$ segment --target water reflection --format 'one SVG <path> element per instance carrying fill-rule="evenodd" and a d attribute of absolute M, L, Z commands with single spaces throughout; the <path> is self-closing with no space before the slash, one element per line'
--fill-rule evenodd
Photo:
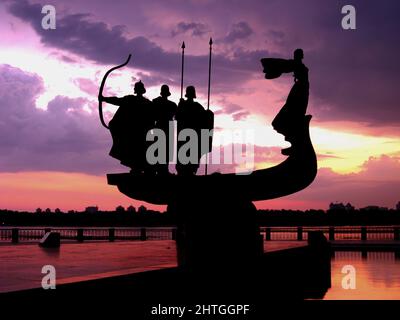
<path fill-rule="evenodd" d="M 337 251 L 332 258 L 331 267 L 332 287 L 329 289 L 324 298 L 326 300 L 338 300 L 357 299 L 361 300 L 380 299 L 400 300 L 400 262 L 399 255 L 392 252 L 369 252 Z M 356 271 L 356 289 L 342 289 L 342 279 L 347 275 L 342 272 L 342 268 L 346 265 L 353 265 Z"/>

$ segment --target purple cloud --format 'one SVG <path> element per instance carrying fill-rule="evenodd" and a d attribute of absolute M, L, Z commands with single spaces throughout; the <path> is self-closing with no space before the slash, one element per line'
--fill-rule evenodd
<path fill-rule="evenodd" d="M 223 38 L 223 42 L 231 44 L 238 40 L 242 40 L 247 38 L 251 36 L 254 32 L 253 30 L 247 22 L 243 21 L 237 23 L 235 23 L 229 33 Z"/>
<path fill-rule="evenodd" d="M 77 78 L 73 80 L 75 81 L 74 82 L 82 91 L 94 96 L 97 94 L 98 94 L 98 84 L 94 82 L 90 79 L 86 78 Z"/>
<path fill-rule="evenodd" d="M 262 78 L 259 59 L 268 56 L 291 57 L 293 50 L 299 46 L 305 49 L 305 63 L 310 69 L 312 114 L 320 121 L 342 120 L 363 122 L 371 126 L 400 125 L 400 112 L 398 107 L 400 92 L 397 88 L 397 78 L 400 71 L 400 64 L 396 63 L 400 52 L 400 43 L 395 41 L 400 25 L 399 15 L 400 3 L 394 0 L 389 0 L 383 3 L 355 0 L 351 3 L 357 8 L 357 30 L 344 31 L 340 25 L 342 4 L 338 2 L 323 3 L 316 0 L 297 2 L 287 0 L 266 2 L 259 0 L 254 0 L 243 3 L 236 2 L 229 5 L 230 19 L 221 20 L 228 6 L 222 2 L 208 2 L 189 5 L 169 2 L 168 7 L 159 1 L 153 6 L 175 11 L 180 21 L 195 20 L 196 15 L 207 14 L 207 26 L 212 30 L 222 30 L 235 21 L 241 21 L 225 36 L 235 44 L 227 53 L 214 54 L 212 86 L 213 93 L 227 93 L 241 86 L 249 80 Z M 12 14 L 31 24 L 45 45 L 73 53 L 102 64 L 118 64 L 132 51 L 134 67 L 152 72 L 152 77 L 170 77 L 179 80 L 180 52 L 167 51 L 160 45 L 143 36 L 129 38 L 124 34 L 125 26 L 118 25 L 111 27 L 104 22 L 99 22 L 87 14 L 68 14 L 58 17 L 58 28 L 48 33 L 40 27 L 41 15 L 40 5 L 22 1 L 12 1 L 9 10 Z M 206 92 L 208 55 L 187 55 L 185 84 L 193 84 L 200 88 L 199 92 Z M 249 36 L 267 45 L 272 42 L 277 53 L 254 46 L 250 48 L 241 46 L 239 39 L 247 40 Z M 144 7 L 139 6 L 140 23 L 148 28 L 151 21 L 143 15 Z M 192 22 L 184 22 L 182 29 L 191 32 Z M 165 32 L 165 27 L 151 30 L 152 34 Z M 113 15 L 123 14 L 114 8 Z M 244 22 L 243 16 L 249 17 Z M 139 33 L 145 31 L 137 28 Z M 217 35 L 221 40 L 223 35 Z"/>
<path fill-rule="evenodd" d="M 41 27 L 40 22 L 42 17 L 40 4 L 30 4 L 26 1 L 12 2 L 9 8 L 10 13 L 29 23 L 40 37 L 43 44 L 66 51 L 103 64 L 119 64 L 129 53 L 133 54 L 133 67 L 153 72 L 156 77 L 168 74 L 171 78 L 179 79 L 180 73 L 181 54 L 179 49 L 175 52 L 166 51 L 160 46 L 143 36 L 128 38 L 124 36 L 125 26 L 117 25 L 109 28 L 106 23 L 93 21 L 89 14 L 68 14 L 58 17 L 56 29 L 49 32 Z M 261 78 L 259 59 L 269 54 L 267 51 L 252 51 L 242 50 L 236 52 L 232 58 L 228 58 L 222 55 L 215 54 L 213 60 L 213 93 L 229 90 L 227 82 L 229 87 L 243 83 L 257 75 Z M 185 83 L 194 85 L 203 89 L 207 87 L 208 55 L 194 55 L 186 54 L 186 70 Z"/>
<path fill-rule="evenodd" d="M 171 32 L 171 37 L 175 37 L 178 35 L 185 34 L 187 33 L 194 37 L 201 37 L 210 32 L 209 28 L 204 24 L 203 23 L 189 22 L 179 22 L 176 26 Z"/>
<path fill-rule="evenodd" d="M 43 110 L 35 108 L 35 100 L 44 89 L 42 79 L 36 75 L 28 73 L 8 65 L 0 65 L 0 95 L 2 99 L 2 108 L 0 108 L 0 170 L 4 172 L 31 171 L 38 171 L 42 170 L 72 172 L 83 172 L 93 174 L 103 174 L 110 171 L 116 171 L 119 167 L 116 161 L 108 157 L 108 153 L 111 143 L 111 138 L 106 130 L 102 129 L 95 116 L 83 111 L 82 107 L 86 103 L 85 99 L 72 99 L 62 96 L 58 96 L 49 102 L 47 110 Z"/>
<path fill-rule="evenodd" d="M 166 76 L 159 74 L 155 75 L 151 74 L 151 75 L 143 73 L 144 72 L 138 72 L 136 77 L 132 76 L 132 81 L 135 82 L 140 80 L 144 83 L 146 87 L 159 86 L 161 87 L 162 84 L 166 84 L 170 86 L 179 86 L 180 82 L 176 80 Z"/>
<path fill-rule="evenodd" d="M 221 113 L 228 114 L 230 114 L 235 121 L 237 121 L 245 119 L 250 113 L 246 110 L 245 110 L 240 106 L 236 104 L 227 102 L 223 102 L 223 108 Z"/>

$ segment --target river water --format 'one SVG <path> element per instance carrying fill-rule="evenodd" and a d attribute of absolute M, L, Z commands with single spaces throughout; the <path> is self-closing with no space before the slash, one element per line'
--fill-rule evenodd
<path fill-rule="evenodd" d="M 325 295 L 324 300 L 346 300 L 350 299 L 355 300 L 383 299 L 388 300 L 400 300 L 400 259 L 396 256 L 394 252 L 369 252 L 365 253 L 348 251 L 337 251 L 331 262 L 331 272 L 332 286 Z M 349 277 L 354 275 L 354 283 Z M 353 283 L 355 284 L 354 289 L 350 288 Z M 351 266 L 350 268 L 345 266 Z"/>

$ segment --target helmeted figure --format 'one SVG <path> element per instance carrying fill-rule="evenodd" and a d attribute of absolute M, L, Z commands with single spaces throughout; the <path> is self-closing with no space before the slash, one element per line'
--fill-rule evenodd
<path fill-rule="evenodd" d="M 155 119 L 155 128 L 161 129 L 165 133 L 166 141 L 166 163 L 158 164 L 156 166 L 156 170 L 157 174 L 164 175 L 168 174 L 168 164 L 174 155 L 170 153 L 172 153 L 174 149 L 174 140 L 173 133 L 171 137 L 169 132 L 171 121 L 173 121 L 177 110 L 177 105 L 172 101 L 168 100 L 168 98 L 171 94 L 168 85 L 164 84 L 161 88 L 160 96 L 154 99 L 153 100 L 153 107 Z"/>
<path fill-rule="evenodd" d="M 200 159 L 204 153 L 210 152 L 211 148 L 210 143 L 208 150 L 202 150 L 201 145 L 201 129 L 206 129 L 210 130 L 213 129 L 213 113 L 209 110 L 206 111 L 201 104 L 195 101 L 196 95 L 196 91 L 194 86 L 187 86 L 185 96 L 187 100 L 181 99 L 179 103 L 176 115 L 178 135 L 177 149 L 178 153 L 176 169 L 179 175 L 195 175 L 200 165 Z M 189 140 L 183 141 L 179 141 L 179 133 L 185 129 L 191 129 L 196 132 L 198 140 L 197 159 L 196 163 L 183 164 L 179 156 L 179 149 Z"/>
<path fill-rule="evenodd" d="M 112 119 L 109 124 L 110 131 L 113 139 L 113 145 L 109 154 L 113 157 L 121 161 L 122 164 L 131 168 L 131 173 L 143 173 L 148 171 L 150 167 L 146 160 L 146 152 L 148 144 L 146 137 L 147 132 L 153 128 L 155 123 L 152 110 L 152 102 L 143 96 L 146 91 L 143 83 L 140 81 L 135 83 L 134 88 L 135 95 L 128 95 L 121 98 L 117 97 L 102 97 L 102 100 L 108 103 L 119 106 L 119 108 Z"/>

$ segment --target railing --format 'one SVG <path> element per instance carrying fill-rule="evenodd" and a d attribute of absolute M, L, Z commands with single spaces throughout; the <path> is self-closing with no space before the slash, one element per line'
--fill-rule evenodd
<path fill-rule="evenodd" d="M 172 227 L 154 228 L 149 227 L 135 228 L 63 228 L 59 227 L 49 228 L 43 228 L 35 227 L 27 228 L 23 227 L 15 228 L 8 228 L 0 227 L 0 243 L 5 242 L 12 242 L 12 243 L 37 241 L 43 237 L 46 232 L 50 231 L 59 232 L 61 240 L 82 242 L 85 241 L 107 241 L 136 240 L 140 241 L 151 240 L 176 240 L 176 228 Z M 362 227 L 358 226 L 344 227 L 324 227 L 260 227 L 260 231 L 266 241 L 299 240 L 307 240 L 309 231 L 322 231 L 325 236 L 330 240 L 377 240 L 396 241 L 400 240 L 400 226 L 374 226 Z"/>
<path fill-rule="evenodd" d="M 167 228 L 56 228 L 26 228 L 22 227 L 16 228 L 4 228 L 0 227 L 0 242 L 10 242 L 14 243 L 25 242 L 32 242 L 40 240 L 45 234 L 47 232 L 51 231 L 60 233 L 61 240 L 66 240 L 82 242 L 85 241 L 107 241 L 130 240 L 136 240 L 140 241 L 151 240 L 175 240 L 175 228 L 171 227 Z"/>
<path fill-rule="evenodd" d="M 360 250 L 356 251 L 343 251 L 340 250 L 332 252 L 332 258 L 335 259 L 346 260 L 354 262 L 359 261 L 366 259 L 374 261 L 385 262 L 394 262 L 398 260 L 399 256 L 398 251 L 364 251 Z"/>
<path fill-rule="evenodd" d="M 400 226 L 367 226 L 369 227 L 353 226 L 345 227 L 339 226 L 334 227 L 261 227 L 260 230 L 266 241 L 275 240 L 307 240 L 308 235 L 308 231 L 322 231 L 326 238 L 331 241 L 338 240 L 388 240 L 386 241 L 400 240 Z"/>

